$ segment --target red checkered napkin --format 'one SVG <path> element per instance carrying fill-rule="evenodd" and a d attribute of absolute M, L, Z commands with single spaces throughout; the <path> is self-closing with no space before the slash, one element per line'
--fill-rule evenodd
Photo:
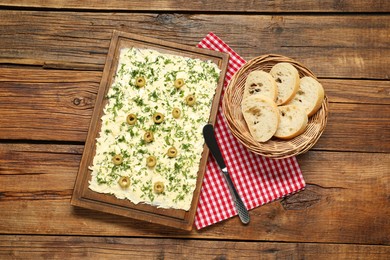
<path fill-rule="evenodd" d="M 232 136 L 223 116 L 220 105 L 214 130 L 228 169 L 235 186 L 247 208 L 252 209 L 259 206 L 300 190 L 306 186 L 299 166 L 295 157 L 283 159 L 271 159 L 251 153 Z M 218 166 L 214 159 L 210 154 L 204 178 L 195 219 L 195 225 L 198 230 L 210 225 L 237 215 L 237 213 L 227 186 Z M 222 52 L 229 53 L 230 57 L 224 84 L 225 89 L 233 74 L 246 62 L 225 43 L 213 33 L 209 33 L 198 45 L 197 47 L 210 49 Z"/>

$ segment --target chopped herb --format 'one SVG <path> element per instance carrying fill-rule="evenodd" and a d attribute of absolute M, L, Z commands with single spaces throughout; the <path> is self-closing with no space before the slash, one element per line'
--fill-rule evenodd
<path fill-rule="evenodd" d="M 182 145 L 182 149 L 188 151 L 189 151 L 192 146 L 190 143 L 183 143 Z"/>
<path fill-rule="evenodd" d="M 149 94 L 149 97 L 151 100 L 156 102 L 158 99 L 158 95 L 156 91 L 155 90 Z"/>
<path fill-rule="evenodd" d="M 220 71 L 214 62 L 164 54 L 148 49 L 129 48 L 121 50 L 117 71 L 113 83 L 106 96 L 108 102 L 103 111 L 105 115 L 102 119 L 102 130 L 96 144 L 96 156 L 91 167 L 93 180 L 97 184 L 91 186 L 103 185 L 108 190 L 118 184 L 120 176 L 129 176 L 131 180 L 131 185 L 128 190 L 132 196 L 138 196 L 137 199 L 152 205 L 156 198 L 162 196 L 168 207 L 177 207 L 184 202 L 190 201 L 194 190 L 200 160 L 201 156 L 200 151 L 193 147 L 199 147 L 202 140 L 200 128 L 208 119 L 208 110 L 211 106 Z M 155 177 L 161 178 L 165 185 L 164 193 L 157 194 L 152 190 Z M 196 93 L 197 101 L 196 106 L 189 108 L 183 101 L 187 95 Z M 171 146 L 175 146 L 181 152 L 174 159 L 167 161 L 166 151 Z M 154 124 L 152 114 L 158 112 L 165 115 L 164 124 Z M 137 123 L 131 126 L 122 118 L 131 113 L 137 114 Z M 145 158 L 152 154 L 157 158 L 157 163 L 152 169 L 146 165 Z M 148 143 L 142 138 L 145 131 L 150 131 L 156 134 L 154 142 Z M 111 158 L 118 153 L 122 155 L 123 161 L 120 165 L 114 165 Z M 185 79 L 185 85 L 179 89 L 174 88 L 174 82 L 178 77 Z M 136 77 L 144 77 L 146 81 L 145 87 L 141 88 L 136 86 Z M 179 118 L 174 118 L 171 111 L 175 108 L 180 109 L 181 114 Z"/>
<path fill-rule="evenodd" d="M 134 98 L 133 97 L 133 101 L 139 106 L 143 106 L 144 104 L 144 102 L 142 98 L 138 96 Z"/>
<path fill-rule="evenodd" d="M 168 135 L 164 137 L 165 143 L 168 145 L 172 145 L 170 137 Z"/>

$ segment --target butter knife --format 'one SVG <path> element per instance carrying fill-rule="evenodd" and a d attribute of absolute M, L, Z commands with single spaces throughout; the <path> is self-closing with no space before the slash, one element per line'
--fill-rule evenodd
<path fill-rule="evenodd" d="M 216 160 L 226 181 L 232 197 L 241 222 L 245 224 L 248 224 L 250 220 L 249 212 L 248 211 L 234 186 L 229 174 L 221 152 L 215 137 L 214 130 L 213 126 L 210 124 L 206 124 L 203 129 L 203 135 L 206 143 L 211 153 Z"/>

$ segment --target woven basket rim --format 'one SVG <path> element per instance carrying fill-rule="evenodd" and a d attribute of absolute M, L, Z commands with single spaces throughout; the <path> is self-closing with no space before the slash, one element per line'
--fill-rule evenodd
<path fill-rule="evenodd" d="M 249 150 L 255 153 L 269 158 L 280 159 L 298 155 L 306 152 L 314 146 L 321 136 L 326 126 L 329 112 L 328 105 L 328 98 L 326 92 L 320 109 L 313 115 L 309 119 L 308 125 L 303 133 L 289 140 L 284 140 L 273 137 L 269 141 L 262 143 L 255 141 L 250 134 L 245 121 L 242 116 L 240 104 L 242 100 L 242 95 L 246 77 L 251 71 L 261 69 L 268 72 L 276 63 L 283 62 L 288 62 L 294 66 L 298 71 L 301 77 L 306 76 L 310 76 L 317 79 L 316 75 L 307 67 L 291 58 L 277 54 L 268 54 L 256 57 L 250 60 L 245 64 L 234 74 L 226 88 L 222 101 L 222 111 L 228 126 L 231 132 L 236 139 Z"/>

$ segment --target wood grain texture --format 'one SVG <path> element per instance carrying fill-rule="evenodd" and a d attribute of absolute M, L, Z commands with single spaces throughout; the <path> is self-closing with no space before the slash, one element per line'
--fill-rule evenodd
<path fill-rule="evenodd" d="M 167 239 L 124 238 L 82 237 L 58 236 L 16 236 L 6 235 L 0 237 L 0 257 L 4 258 L 31 259 L 78 259 L 82 258 L 97 259 L 129 258 L 134 259 L 236 259 L 353 259 L 387 259 L 390 252 L 390 246 L 376 246 L 337 244 L 292 243 L 262 242 L 214 241 Z"/>
<path fill-rule="evenodd" d="M 247 15 L 239 14 L 229 15 L 161 13 L 136 13 L 46 12 L 0 10 L 0 35 L 0 64 L 26 64 L 46 66 L 95 69 L 102 70 L 108 50 L 111 34 L 113 29 L 135 33 L 160 39 L 195 46 L 208 32 L 212 31 L 222 38 L 238 53 L 247 60 L 262 55 L 271 53 L 280 54 L 294 59 L 310 68 L 318 77 L 358 79 L 389 79 L 390 50 L 389 46 L 390 17 L 385 15 L 347 15 L 343 14 L 309 15 Z"/>
<path fill-rule="evenodd" d="M 320 139 L 313 148 L 338 151 L 353 151 L 376 152 L 384 152 L 388 153 L 390 150 L 389 142 L 390 144 L 390 115 L 390 105 L 371 105 L 334 103 L 329 105 L 330 114 L 326 128 Z"/>
<path fill-rule="evenodd" d="M 265 241 L 344 243 L 390 245 L 390 192 L 388 168 L 390 158 L 389 154 L 367 153 L 327 152 L 311 151 L 304 155 L 297 157 L 307 184 L 305 190 L 289 197 L 257 208 L 250 212 L 252 221 L 245 230 L 237 217 L 198 231 L 187 232 L 135 220 L 70 206 L 70 200 L 78 167 L 83 149 L 83 145 L 19 144 L 0 144 L 0 183 L 2 187 L 0 195 L 0 229 L 3 234 L 31 234 L 115 236 L 170 237 L 213 239 L 223 240 L 227 239 Z"/>
<path fill-rule="evenodd" d="M 192 1 L 190 5 L 186 1 L 68 0 L 0 0 L 0 247 L 0 259 L 78 259 L 82 258 L 183 259 L 388 259 L 390 254 L 390 125 L 390 42 L 390 0 L 320 0 Z M 218 35 L 246 60 L 265 54 L 274 53 L 290 57 L 306 65 L 320 78 L 330 101 L 330 116 L 325 132 L 313 149 L 297 158 L 307 184 L 305 190 L 250 211 L 251 219 L 249 226 L 242 226 L 236 217 L 198 231 L 187 232 L 72 206 L 70 202 L 87 132 L 113 29 L 194 46 L 210 31 Z"/>
<path fill-rule="evenodd" d="M 299 0 L 265 1 L 267 0 L 247 1 L 224 1 L 220 0 L 216 1 L 203 1 L 199 0 L 191 1 L 190 5 L 187 1 L 162 0 L 158 1 L 138 1 L 114 0 L 109 2 L 102 0 L 83 1 L 71 0 L 52 0 L 48 1 L 36 0 L 19 0 L 15 1 L 9 0 L 1 0 L 0 6 L 9 7 L 47 8 L 70 9 L 107 10 L 154 11 L 195 11 L 218 12 L 312 12 L 388 12 L 390 9 L 390 4 L 385 0 L 376 1 L 372 0 L 361 0 L 357 1 L 351 0 L 338 1 L 332 0 L 315 0 L 311 1 Z"/>
<path fill-rule="evenodd" d="M 0 139 L 46 140 L 79 141 L 84 141 L 86 137 L 89 123 L 94 105 L 101 76 L 101 72 L 60 71 L 36 69 L 6 69 L 1 69 L 0 84 L 0 110 L 4 117 L 0 117 Z"/>
<path fill-rule="evenodd" d="M 8 68 L 0 68 L 0 120 L 0 139 L 17 140 L 43 140 L 85 142 L 101 76 L 101 72 L 89 71 L 47 70 L 37 69 Z M 390 100 L 390 85 L 388 81 L 322 79 L 322 83 L 328 96 L 330 104 L 330 114 L 327 126 L 321 138 L 314 148 L 327 150 L 344 151 L 390 152 Z"/>

